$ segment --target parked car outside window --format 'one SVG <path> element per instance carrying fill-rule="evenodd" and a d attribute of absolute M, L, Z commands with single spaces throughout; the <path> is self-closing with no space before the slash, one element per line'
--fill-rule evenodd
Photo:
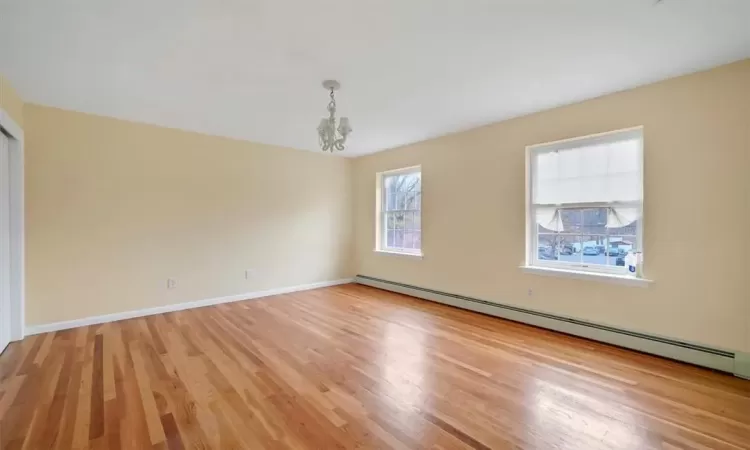
<path fill-rule="evenodd" d="M 585 246 L 583 250 L 583 255 L 588 256 L 595 256 L 600 254 L 598 249 L 597 247 L 589 246 Z"/>

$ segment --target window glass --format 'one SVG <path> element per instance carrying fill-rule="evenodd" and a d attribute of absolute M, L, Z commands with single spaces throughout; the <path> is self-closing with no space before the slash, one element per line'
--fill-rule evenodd
<path fill-rule="evenodd" d="M 383 199 L 379 214 L 381 222 L 380 228 L 382 233 L 379 243 L 379 248 L 384 250 L 409 253 L 419 253 L 421 249 L 421 171 L 410 171 L 405 173 L 382 174 L 382 189 L 381 194 Z"/>

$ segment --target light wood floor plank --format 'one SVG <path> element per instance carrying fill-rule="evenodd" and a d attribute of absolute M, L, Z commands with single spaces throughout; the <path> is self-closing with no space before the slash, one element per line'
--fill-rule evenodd
<path fill-rule="evenodd" d="M 750 449 L 750 382 L 708 370 L 359 285 L 346 285 L 33 336 L 10 346 L 0 358 L 0 449 L 355 449 L 374 448 L 415 449 Z"/>

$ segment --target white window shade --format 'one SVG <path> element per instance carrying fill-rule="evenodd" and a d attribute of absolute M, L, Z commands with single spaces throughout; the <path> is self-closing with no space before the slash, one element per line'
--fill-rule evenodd
<path fill-rule="evenodd" d="M 564 231 L 564 228 L 560 209 L 553 207 L 538 207 L 536 210 L 536 220 L 539 226 L 551 231 L 558 232 Z"/>
<path fill-rule="evenodd" d="M 593 141 L 589 143 L 577 143 L 577 147 L 555 149 L 537 152 L 533 155 L 533 172 L 532 202 L 537 205 L 559 205 L 588 203 L 639 202 L 642 197 L 641 154 L 641 136 L 611 141 Z"/>
<path fill-rule="evenodd" d="M 606 228 L 619 228 L 626 227 L 640 218 L 640 208 L 636 207 L 614 207 L 608 209 Z"/>

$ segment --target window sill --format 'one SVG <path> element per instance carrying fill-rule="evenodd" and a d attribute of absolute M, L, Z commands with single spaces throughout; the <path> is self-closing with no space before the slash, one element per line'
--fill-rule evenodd
<path fill-rule="evenodd" d="M 423 259 L 423 255 L 420 251 L 420 253 L 398 252 L 399 251 L 386 250 L 374 249 L 375 253 L 386 255 L 390 255 L 415 259 Z"/>
<path fill-rule="evenodd" d="M 525 266 L 519 266 L 524 272 L 534 274 L 549 276 L 606 282 L 631 286 L 646 287 L 654 281 L 652 280 L 626 275 L 588 272 L 535 266 Z"/>

